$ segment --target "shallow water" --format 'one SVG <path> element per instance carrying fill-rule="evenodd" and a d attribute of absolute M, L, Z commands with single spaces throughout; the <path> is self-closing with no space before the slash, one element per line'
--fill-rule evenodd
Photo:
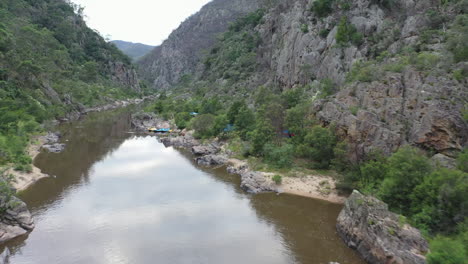
<path fill-rule="evenodd" d="M 122 110 L 115 112 L 93 114 L 82 121 L 66 124 L 61 127 L 67 147 L 63 154 L 40 154 L 34 163 L 53 178 L 44 179 L 20 196 L 28 204 L 35 218 L 36 228 L 30 235 L 16 239 L 7 245 L 11 253 L 10 262 L 15 264 L 64 263 L 234 263 L 326 263 L 333 261 L 343 264 L 360 264 L 364 262 L 340 240 L 335 230 L 336 217 L 341 209 L 340 205 L 298 196 L 269 194 L 249 195 L 239 188 L 240 180 L 238 176 L 227 174 L 224 168 L 213 169 L 196 166 L 188 153 L 165 147 L 154 137 L 131 134 L 129 111 Z"/>

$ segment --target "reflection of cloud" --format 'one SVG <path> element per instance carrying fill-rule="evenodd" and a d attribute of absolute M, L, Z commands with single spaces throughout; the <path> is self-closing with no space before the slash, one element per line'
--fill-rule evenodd
<path fill-rule="evenodd" d="M 194 258 L 201 263 L 290 263 L 287 249 L 280 235 L 276 233 L 274 226 L 259 220 L 249 204 L 248 196 L 236 194 L 234 190 L 223 182 L 217 181 L 192 165 L 189 160 L 173 149 L 167 149 L 153 138 L 134 138 L 125 142 L 110 156 L 94 165 L 89 184 L 81 186 L 67 193 L 65 197 L 38 217 L 37 227 L 28 239 L 26 245 L 21 249 L 22 253 L 14 256 L 12 263 L 144 263 L 194 263 Z M 58 256 L 51 260 L 49 256 Z"/>

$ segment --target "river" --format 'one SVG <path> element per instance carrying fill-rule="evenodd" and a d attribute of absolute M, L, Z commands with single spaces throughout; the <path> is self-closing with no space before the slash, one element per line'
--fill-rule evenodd
<path fill-rule="evenodd" d="M 271 194 L 249 195 L 239 188 L 240 180 L 238 176 L 227 174 L 224 168 L 205 168 L 197 166 L 189 153 L 165 147 L 154 137 L 130 133 L 130 108 L 116 111 L 91 114 L 82 120 L 61 125 L 62 139 L 67 145 L 66 150 L 59 154 L 41 153 L 35 160 L 36 165 L 52 177 L 42 180 L 19 196 L 28 204 L 37 225 L 31 234 L 14 240 L 6 245 L 10 252 L 9 264 L 58 264 L 67 263 L 86 264 L 207 263 L 247 263 L 282 263 L 327 264 L 332 261 L 344 264 L 363 264 L 357 253 L 347 247 L 335 232 L 336 217 L 343 206 L 319 200 L 284 194 Z"/>

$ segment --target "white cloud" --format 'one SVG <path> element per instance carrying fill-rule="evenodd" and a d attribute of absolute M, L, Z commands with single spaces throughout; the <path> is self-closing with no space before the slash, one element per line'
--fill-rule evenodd
<path fill-rule="evenodd" d="M 85 13 L 88 26 L 99 31 L 104 36 L 110 35 L 110 38 L 114 40 L 122 40 L 153 45 L 158 45 L 169 36 L 170 33 L 180 25 L 186 18 L 195 13 L 210 0 L 108 0 L 71 0 L 75 3 L 85 7 L 84 13 Z"/>

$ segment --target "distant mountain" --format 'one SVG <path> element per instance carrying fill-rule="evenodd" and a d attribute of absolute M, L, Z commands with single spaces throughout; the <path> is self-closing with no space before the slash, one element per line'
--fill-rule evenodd
<path fill-rule="evenodd" d="M 115 44 L 117 48 L 119 48 L 122 52 L 130 57 L 135 61 L 149 53 L 151 50 L 155 48 L 154 46 L 146 45 L 145 44 L 128 42 L 120 40 L 113 40 L 115 41 L 111 41 L 111 43 Z"/>

